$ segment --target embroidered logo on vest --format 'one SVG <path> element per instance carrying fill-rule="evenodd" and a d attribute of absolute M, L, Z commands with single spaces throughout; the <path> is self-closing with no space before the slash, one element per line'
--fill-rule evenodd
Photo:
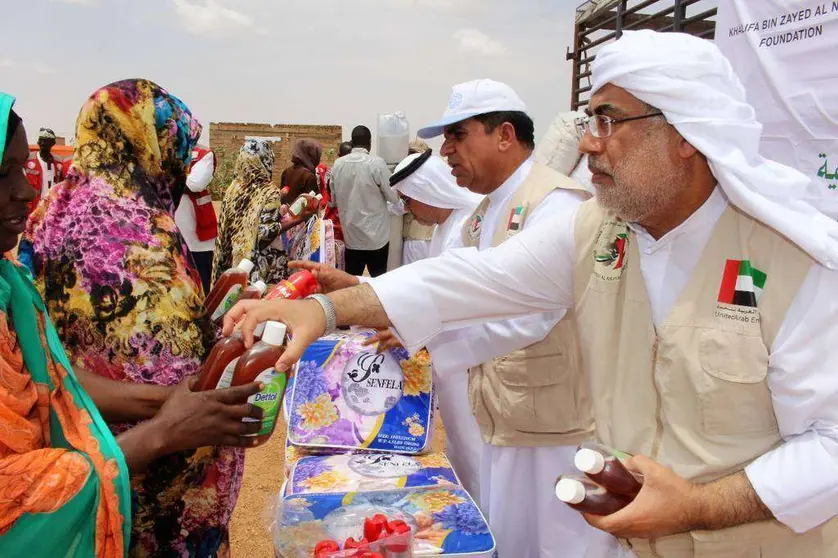
<path fill-rule="evenodd" d="M 718 296 L 716 308 L 714 315 L 717 320 L 731 321 L 741 323 L 760 324 L 760 316 L 757 307 L 767 279 L 767 274 L 752 266 L 749 260 L 735 260 L 729 259 L 726 261 Z"/>
<path fill-rule="evenodd" d="M 506 237 L 509 238 L 520 232 L 526 211 L 525 206 L 521 205 L 511 210 L 507 225 Z"/>
<path fill-rule="evenodd" d="M 626 252 L 628 241 L 628 227 L 624 222 L 608 218 L 600 228 L 595 241 L 592 255 L 594 260 L 593 274 L 601 280 L 609 282 L 619 280 L 626 265 Z"/>
<path fill-rule="evenodd" d="M 476 240 L 480 237 L 480 233 L 482 228 L 483 218 L 482 214 L 479 213 L 474 215 L 470 223 L 468 230 L 468 235 L 472 240 Z"/>

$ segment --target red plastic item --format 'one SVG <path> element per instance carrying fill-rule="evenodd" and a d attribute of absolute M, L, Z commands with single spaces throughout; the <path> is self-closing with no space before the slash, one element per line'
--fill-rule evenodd
<path fill-rule="evenodd" d="M 323 558 L 327 557 L 333 553 L 340 551 L 340 546 L 336 541 L 332 540 L 324 540 L 317 543 L 315 547 L 314 552 L 315 558 Z"/>
<path fill-rule="evenodd" d="M 387 530 L 390 535 L 396 537 L 409 533 L 411 529 L 403 520 L 393 520 L 387 524 Z M 390 553 L 406 553 L 409 545 L 404 542 L 393 542 L 387 543 L 385 540 L 385 550 Z"/>
<path fill-rule="evenodd" d="M 350 537 L 345 541 L 343 549 L 369 549 L 369 541 L 365 538 L 363 538 L 359 541 L 355 541 L 354 537 Z"/>
<path fill-rule="evenodd" d="M 364 523 L 364 538 L 371 542 L 378 541 L 382 535 L 387 533 L 387 517 L 381 514 L 377 514 L 370 518 L 365 518 Z"/>
<path fill-rule="evenodd" d="M 305 269 L 292 274 L 288 279 L 281 282 L 276 285 L 264 296 L 264 300 L 271 300 L 280 298 L 289 299 L 301 299 L 315 293 L 318 285 L 317 280 L 313 274 Z"/>

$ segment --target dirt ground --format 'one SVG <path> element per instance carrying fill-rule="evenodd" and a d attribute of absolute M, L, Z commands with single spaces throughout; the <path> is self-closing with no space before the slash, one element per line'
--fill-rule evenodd
<path fill-rule="evenodd" d="M 246 457 L 243 482 L 237 506 L 234 512 L 230 527 L 232 552 L 234 558 L 270 558 L 274 556 L 272 543 L 267 526 L 268 517 L 267 510 L 268 501 L 278 494 L 284 479 L 284 453 L 286 428 L 283 422 L 277 425 L 275 433 L 270 441 L 262 447 L 248 450 Z M 444 428 L 437 412 L 432 450 L 436 452 L 445 451 L 445 435 Z"/>

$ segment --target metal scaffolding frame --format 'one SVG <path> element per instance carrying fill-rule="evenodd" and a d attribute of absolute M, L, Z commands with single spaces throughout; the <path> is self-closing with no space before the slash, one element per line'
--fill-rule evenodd
<path fill-rule="evenodd" d="M 578 110 L 587 105 L 590 89 L 590 63 L 595 59 L 598 48 L 619 38 L 624 30 L 651 29 L 661 31 L 678 31 L 713 40 L 715 32 L 715 18 L 717 11 L 711 0 L 587 0 L 576 9 L 573 51 L 568 50 L 565 58 L 573 63 L 572 74 L 571 109 Z"/>

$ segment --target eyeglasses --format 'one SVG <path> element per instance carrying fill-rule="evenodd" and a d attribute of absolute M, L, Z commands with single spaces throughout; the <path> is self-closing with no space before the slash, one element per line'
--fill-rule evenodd
<path fill-rule="evenodd" d="M 577 118 L 575 123 L 580 134 L 584 135 L 587 131 L 593 136 L 597 138 L 604 138 L 609 137 L 612 133 L 614 124 L 658 116 L 662 116 L 663 112 L 656 112 L 637 116 L 616 119 L 605 115 L 598 114 Z"/>
<path fill-rule="evenodd" d="M 411 199 L 400 192 L 398 194 L 400 199 L 406 208 L 407 205 L 408 206 L 411 201 Z"/>

